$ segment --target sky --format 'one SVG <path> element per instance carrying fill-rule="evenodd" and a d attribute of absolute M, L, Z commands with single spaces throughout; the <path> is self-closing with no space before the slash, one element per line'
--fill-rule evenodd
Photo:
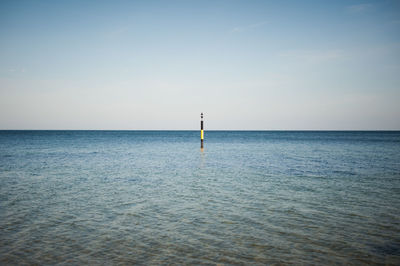
<path fill-rule="evenodd" d="M 138 130 L 199 130 L 200 113 L 205 112 L 205 130 L 400 130 L 400 1 L 218 1 L 2 1 L 0 3 L 0 129 L 71 129 Z"/>

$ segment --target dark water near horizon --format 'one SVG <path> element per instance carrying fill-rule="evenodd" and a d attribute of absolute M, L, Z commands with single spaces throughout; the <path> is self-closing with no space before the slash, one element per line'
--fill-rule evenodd
<path fill-rule="evenodd" d="M 200 152 L 199 131 L 0 131 L 0 265 L 31 264 L 223 264 L 385 264 L 400 265 L 400 132 L 314 131 L 205 131 L 205 150 Z"/>

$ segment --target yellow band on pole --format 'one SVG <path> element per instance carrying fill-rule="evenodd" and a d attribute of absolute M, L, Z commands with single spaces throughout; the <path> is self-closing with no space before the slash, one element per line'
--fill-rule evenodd
<path fill-rule="evenodd" d="M 201 140 L 205 139 L 204 138 L 204 132 L 205 131 L 201 130 Z"/>

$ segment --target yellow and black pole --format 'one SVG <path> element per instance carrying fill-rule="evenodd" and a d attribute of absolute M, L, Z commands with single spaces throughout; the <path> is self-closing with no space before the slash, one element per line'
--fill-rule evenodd
<path fill-rule="evenodd" d="M 205 148 L 204 147 L 204 130 L 203 125 L 204 127 L 203 123 L 204 125 L 203 120 L 203 113 L 201 113 L 201 125 L 200 123 L 201 127 L 201 149 Z"/>

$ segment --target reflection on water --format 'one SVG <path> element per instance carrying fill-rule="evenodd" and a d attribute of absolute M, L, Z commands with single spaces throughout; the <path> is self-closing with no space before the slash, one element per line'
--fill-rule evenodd
<path fill-rule="evenodd" d="M 162 263 L 193 264 L 271 264 L 275 263 L 322 264 L 399 264 L 400 260 L 400 132 L 208 132 L 205 144 L 207 149 L 199 152 L 198 132 L 184 131 L 175 132 L 83 131 L 47 131 L 19 132 L 1 131 L 0 139 L 0 264 L 7 264 L 132 264 L 158 264 Z"/>

